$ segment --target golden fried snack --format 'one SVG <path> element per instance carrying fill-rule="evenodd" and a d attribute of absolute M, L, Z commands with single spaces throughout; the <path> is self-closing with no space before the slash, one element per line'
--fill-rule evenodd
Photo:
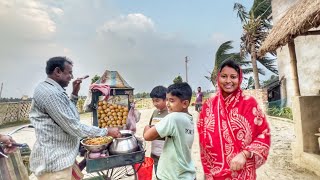
<path fill-rule="evenodd" d="M 102 136 L 104 137 L 100 137 L 88 138 L 87 141 L 86 139 L 84 143 L 88 145 L 100 145 L 107 144 L 111 142 L 112 142 L 113 138 L 110 136 Z"/>

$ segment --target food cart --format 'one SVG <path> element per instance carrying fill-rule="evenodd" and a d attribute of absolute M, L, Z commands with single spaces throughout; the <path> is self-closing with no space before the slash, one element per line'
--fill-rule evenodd
<path fill-rule="evenodd" d="M 102 96 L 102 92 L 98 90 L 93 90 L 92 95 L 91 108 L 93 109 L 92 113 L 93 123 L 94 126 L 98 126 L 102 128 L 113 127 L 117 127 L 121 129 L 125 129 L 126 121 L 130 107 L 130 105 L 134 102 L 133 89 L 120 75 L 117 71 L 109 71 L 107 70 L 96 83 L 102 85 L 108 85 L 110 88 L 109 98 L 107 100 Z M 144 161 L 145 151 L 141 141 L 136 140 L 138 148 L 132 152 L 117 154 L 109 154 L 105 157 L 95 158 L 91 158 L 87 155 L 85 155 L 86 172 L 89 174 L 94 174 L 104 178 L 105 179 L 119 179 L 128 176 L 134 176 L 136 179 L 136 174 L 139 169 Z M 140 166 L 137 166 L 138 163 Z"/>
<path fill-rule="evenodd" d="M 122 106 L 126 106 L 129 110 L 130 108 L 130 104 L 134 102 L 133 88 L 125 81 L 117 71 L 110 71 L 106 70 L 104 74 L 101 77 L 96 83 L 97 84 L 104 84 L 109 86 L 110 88 L 110 94 L 107 103 L 115 105 L 114 104 Z M 98 117 L 98 112 L 97 112 L 99 105 L 99 103 L 103 97 L 101 95 L 103 94 L 99 91 L 93 91 L 92 94 L 92 108 L 94 109 L 93 114 L 93 124 L 94 126 L 98 126 L 100 117 Z"/>

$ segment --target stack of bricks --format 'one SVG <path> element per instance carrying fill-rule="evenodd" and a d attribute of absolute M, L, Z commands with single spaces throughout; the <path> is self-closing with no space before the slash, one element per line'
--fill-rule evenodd
<path fill-rule="evenodd" d="M 244 95 L 251 96 L 253 96 L 256 100 L 258 103 L 260 107 L 263 110 L 264 114 L 267 110 L 268 105 L 268 101 L 267 90 L 265 89 L 254 89 L 250 90 L 245 90 L 243 91 Z"/>

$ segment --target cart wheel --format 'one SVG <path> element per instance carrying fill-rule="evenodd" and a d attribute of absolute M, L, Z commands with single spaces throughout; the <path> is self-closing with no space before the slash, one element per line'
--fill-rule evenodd
<path fill-rule="evenodd" d="M 132 177 L 132 179 L 137 180 L 137 175 L 133 165 L 127 165 L 129 166 L 125 166 L 111 169 L 103 171 L 97 171 L 99 172 L 85 174 L 84 179 L 87 180 L 118 180 L 123 178 Z"/>

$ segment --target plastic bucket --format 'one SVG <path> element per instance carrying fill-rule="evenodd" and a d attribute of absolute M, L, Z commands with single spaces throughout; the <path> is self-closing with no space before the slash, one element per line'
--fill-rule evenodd
<path fill-rule="evenodd" d="M 145 157 L 144 162 L 142 164 L 140 163 L 134 165 L 134 167 L 137 172 L 138 176 L 138 180 L 152 180 L 153 169 L 154 161 L 151 157 Z"/>

